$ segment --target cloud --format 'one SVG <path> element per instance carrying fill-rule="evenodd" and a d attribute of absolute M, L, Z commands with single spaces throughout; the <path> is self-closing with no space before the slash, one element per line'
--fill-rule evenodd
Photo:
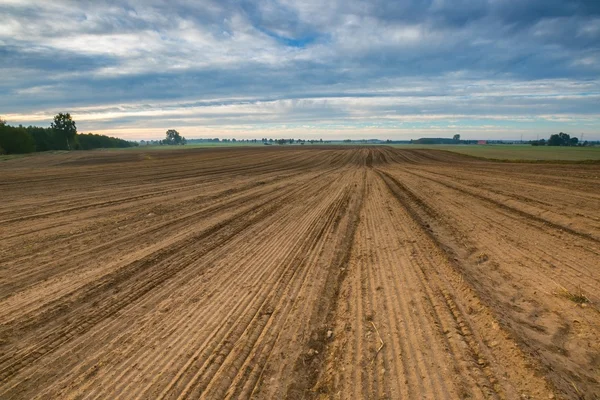
<path fill-rule="evenodd" d="M 539 132 L 570 129 L 585 131 L 587 137 L 600 136 L 597 107 L 600 94 L 600 7 L 597 1 L 428 0 L 424 1 L 364 0 L 333 1 L 299 0 L 186 0 L 60 1 L 6 0 L 0 3 L 0 74 L 6 78 L 0 81 L 0 111 L 11 123 L 48 123 L 56 111 L 71 111 L 84 131 L 111 131 L 142 137 L 161 136 L 163 127 L 179 126 L 197 133 L 221 132 L 225 135 L 243 131 L 250 135 L 279 129 L 334 134 L 390 135 L 399 138 L 429 129 L 436 134 L 461 130 L 477 137 L 502 136 L 506 130 Z M 504 125 L 491 130 L 488 121 L 501 121 Z M 439 125 L 425 127 L 417 124 L 439 120 Z"/>

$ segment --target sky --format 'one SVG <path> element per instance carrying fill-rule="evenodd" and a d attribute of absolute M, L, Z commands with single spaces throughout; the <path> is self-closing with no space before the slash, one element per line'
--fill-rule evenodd
<path fill-rule="evenodd" d="M 458 133 L 464 139 L 537 139 L 562 131 L 586 139 L 600 140 L 600 0 L 254 0 L 97 0 L 62 1 L 0 0 L 0 116 L 10 124 L 48 126 L 56 112 L 71 112 L 80 133 L 92 132 L 136 140 L 163 138 L 167 129 L 174 128 L 188 138 L 244 138 L 415 139 L 421 137 L 448 137 Z"/>

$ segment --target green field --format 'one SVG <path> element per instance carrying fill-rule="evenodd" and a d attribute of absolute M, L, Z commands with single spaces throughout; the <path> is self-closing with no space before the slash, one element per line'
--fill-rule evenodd
<path fill-rule="evenodd" d="M 600 161 L 600 147 L 555 147 L 523 145 L 418 145 L 408 144 L 406 145 L 393 145 L 394 147 L 410 149 L 433 149 L 450 151 L 471 156 L 498 160 L 517 161 L 586 161 L 591 160 L 596 161 Z"/>

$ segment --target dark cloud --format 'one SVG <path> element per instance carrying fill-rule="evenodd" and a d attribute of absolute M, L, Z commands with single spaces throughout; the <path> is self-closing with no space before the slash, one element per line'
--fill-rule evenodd
<path fill-rule="evenodd" d="M 290 7 L 280 3 L 275 0 L 270 0 L 255 2 L 247 0 L 240 1 L 241 8 L 252 24 L 259 30 L 281 38 L 298 39 L 315 35 L 315 31 L 309 22 L 300 20 L 296 12 Z"/>
<path fill-rule="evenodd" d="M 482 0 L 464 0 L 442 1 L 427 0 L 421 1 L 397 1 L 375 0 L 373 1 L 365 1 L 362 5 L 369 10 L 370 14 L 383 21 L 392 22 L 413 23 L 427 23 L 433 26 L 441 27 L 442 26 L 461 27 L 485 17 L 489 14 L 491 8 L 487 2 Z"/>
<path fill-rule="evenodd" d="M 536 0 L 518 1 L 502 0 L 494 3 L 492 10 L 494 17 L 501 19 L 501 21 L 507 24 L 532 25 L 543 19 L 576 16 L 580 16 L 587 17 L 600 15 L 600 6 L 598 2 L 594 0 L 572 0 L 568 1 L 560 0 Z"/>
<path fill-rule="evenodd" d="M 87 55 L 65 50 L 48 47 L 39 47 L 12 45 L 6 46 L 0 46 L 0 68 L 19 68 L 25 70 L 32 70 L 37 71 L 40 75 L 40 79 L 47 80 L 48 76 L 41 75 L 46 73 L 89 71 L 94 69 L 111 65 L 118 65 L 118 59 L 105 55 Z"/>

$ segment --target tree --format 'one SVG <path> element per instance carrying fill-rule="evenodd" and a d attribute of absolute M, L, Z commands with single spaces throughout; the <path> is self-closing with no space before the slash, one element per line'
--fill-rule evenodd
<path fill-rule="evenodd" d="M 0 128 L 4 127 L 6 125 L 6 121 L 4 120 L 0 117 Z M 2 155 L 6 153 L 6 152 L 0 145 L 0 155 Z"/>
<path fill-rule="evenodd" d="M 99 148 L 124 148 L 131 147 L 139 145 L 134 142 L 130 142 L 122 139 L 101 135 L 89 133 L 87 134 L 77 134 L 78 141 L 78 145 L 81 150 L 87 150 Z"/>
<path fill-rule="evenodd" d="M 560 146 L 562 143 L 562 141 L 558 134 L 552 134 L 549 139 L 548 142 L 548 146 Z"/>
<path fill-rule="evenodd" d="M 17 127 L 14 127 L 4 124 L 0 126 L 0 150 L 1 153 L 12 154 L 20 154 L 34 152 L 35 150 L 35 143 L 31 135 L 27 132 L 25 128 L 21 126 Z"/>
<path fill-rule="evenodd" d="M 546 145 L 546 141 L 545 139 L 542 139 L 533 141 L 530 142 L 532 146 L 544 146 Z"/>
<path fill-rule="evenodd" d="M 166 137 L 163 143 L 169 145 L 185 145 L 187 142 L 185 138 L 180 135 L 177 131 L 173 129 L 169 129 L 166 133 Z"/>
<path fill-rule="evenodd" d="M 51 127 L 54 131 L 57 138 L 62 144 L 60 145 L 66 144 L 66 149 L 70 150 L 75 147 L 77 131 L 75 122 L 69 113 L 59 113 L 54 117 L 54 121 L 51 123 Z"/>
<path fill-rule="evenodd" d="M 36 151 L 38 152 L 63 149 L 65 148 L 65 141 L 60 138 L 53 128 L 46 128 L 34 126 L 28 126 L 26 129 L 28 133 L 32 136 L 35 142 Z"/>
<path fill-rule="evenodd" d="M 459 142 L 460 140 L 460 134 L 456 134 L 453 136 L 453 140 L 456 142 Z"/>
<path fill-rule="evenodd" d="M 562 132 L 558 133 L 560 134 L 555 134 L 551 135 L 548 141 L 548 146 L 564 146 L 577 145 L 578 141 L 577 137 L 571 138 L 570 135 Z"/>

